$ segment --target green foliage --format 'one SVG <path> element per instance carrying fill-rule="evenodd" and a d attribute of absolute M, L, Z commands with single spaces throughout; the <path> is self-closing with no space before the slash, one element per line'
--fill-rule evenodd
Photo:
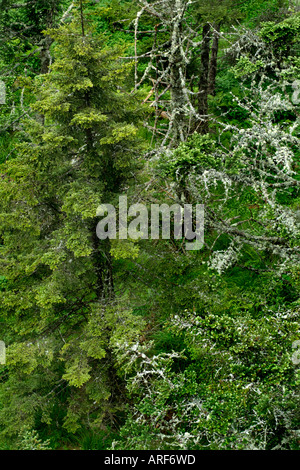
<path fill-rule="evenodd" d="M 33 426 L 40 411 L 44 414 L 43 422 L 49 424 L 52 419 L 51 408 L 59 402 L 54 391 L 61 386 L 69 391 L 63 425 L 72 433 L 76 432 L 89 414 L 97 429 L 106 417 L 106 405 L 112 412 L 122 407 L 122 394 L 116 395 L 110 390 L 114 385 L 114 359 L 109 352 L 110 342 L 119 337 L 119 323 L 127 317 L 128 325 L 122 323 L 123 334 L 128 327 L 128 340 L 139 328 L 117 303 L 110 313 L 102 308 L 99 285 L 106 282 L 111 263 L 108 243 L 95 241 L 96 209 L 102 201 L 108 202 L 121 190 L 129 172 L 137 166 L 137 157 L 141 142 L 135 126 L 144 112 L 139 95 L 129 95 L 124 88 L 124 81 L 132 65 L 118 60 L 121 50 L 103 47 L 104 37 L 96 37 L 88 32 L 82 37 L 75 23 L 47 32 L 56 42 L 56 60 L 49 74 L 37 78 L 33 87 L 38 100 L 31 107 L 37 114 L 35 119 L 27 119 L 23 126 L 24 140 L 18 146 L 18 155 L 3 166 L 5 177 L 1 191 L 3 197 L 1 211 L 7 222 L 2 226 L 1 269 L 7 283 L 1 294 L 3 316 L 9 324 L 17 322 L 21 327 L 13 327 L 8 348 L 9 379 L 4 383 L 7 395 L 1 421 L 5 427 L 5 433 L 13 437 L 22 421 Z M 21 379 L 25 381 L 20 392 L 10 397 L 9 389 Z M 10 428 L 5 417 L 6 413 L 16 414 Z M 49 379 L 42 389 L 38 385 L 45 373 Z M 18 417 L 15 412 L 21 401 L 22 414 Z M 15 236 L 11 236 L 11 227 L 15 228 Z M 36 181 L 32 192 L 32 178 Z M 112 286 L 108 284 L 107 289 L 111 292 Z"/>
<path fill-rule="evenodd" d="M 78 439 L 78 443 L 81 450 L 105 450 L 110 448 L 113 440 L 118 435 L 108 429 L 101 431 L 99 431 L 95 434 L 85 431 L 79 434 Z"/>
<path fill-rule="evenodd" d="M 49 443 L 51 442 L 47 441 L 43 441 L 39 438 L 38 434 L 35 430 L 31 430 L 24 428 L 23 429 L 20 433 L 20 440 L 18 448 L 20 450 L 50 450 Z"/>
<path fill-rule="evenodd" d="M 149 248 L 145 248 L 152 265 L 145 283 L 150 280 L 157 296 L 151 305 L 157 320 L 149 325 L 152 343 L 137 345 L 126 353 L 131 359 L 124 362 L 124 369 L 129 379 L 127 387 L 134 405 L 129 411 L 119 438 L 113 444 L 112 449 L 265 449 L 299 449 L 299 368 L 292 361 L 292 345 L 299 335 L 299 317 L 298 258 L 287 268 L 281 268 L 276 274 L 276 255 L 271 255 L 269 246 L 262 249 L 239 239 L 240 259 L 233 258 L 233 262 L 226 271 L 215 271 L 216 265 L 207 262 L 211 255 L 222 256 L 230 246 L 228 234 L 214 229 L 212 214 L 222 213 L 217 221 L 239 221 L 235 227 L 243 226 L 242 220 L 256 220 L 259 208 L 268 213 L 266 202 L 255 189 L 255 185 L 247 184 L 247 178 L 256 173 L 248 170 L 257 155 L 254 150 L 260 134 L 269 140 L 261 127 L 252 140 L 252 131 L 259 122 L 270 122 L 267 112 L 261 117 L 255 114 L 261 107 L 258 95 L 254 98 L 253 90 L 256 83 L 260 84 L 262 96 L 272 81 L 271 73 L 266 79 L 266 87 L 256 80 L 246 82 L 236 97 L 227 98 L 232 104 L 236 98 L 236 105 L 247 118 L 247 122 L 241 118 L 231 122 L 229 113 L 222 117 L 223 126 L 230 130 L 226 148 L 212 135 L 205 136 L 194 134 L 173 151 L 167 150 L 153 163 L 156 176 L 162 182 L 154 187 L 153 195 L 158 199 L 168 180 L 170 201 L 184 193 L 185 201 L 197 203 L 205 201 L 207 209 L 206 249 L 189 255 L 174 240 L 164 244 L 156 245 L 157 255 Z M 240 75 L 253 76 L 262 68 L 267 74 L 267 65 L 261 60 L 258 64 L 247 58 L 238 63 Z M 276 201 L 286 207 L 294 204 L 299 190 L 292 193 L 282 189 Z M 245 140 L 238 150 L 234 143 L 238 140 L 238 135 L 248 135 L 251 141 L 248 164 L 243 159 Z M 262 150 L 261 157 L 263 162 L 274 153 L 274 144 Z M 288 129 L 288 124 L 281 116 L 280 129 Z M 280 80 L 273 86 L 279 100 Z M 292 146 L 294 164 L 297 160 L 297 150 Z M 281 229 L 280 234 L 290 240 L 290 235 Z M 277 118 L 271 121 L 274 131 L 278 124 Z M 249 109 L 243 104 L 251 97 Z M 290 122 L 296 121 L 296 111 Z M 271 181 L 272 169 L 268 175 Z M 243 181 L 244 170 L 247 175 Z"/>
<path fill-rule="evenodd" d="M 264 23 L 260 31 L 261 37 L 268 42 L 272 42 L 274 45 L 276 47 L 283 50 L 290 50 L 291 46 L 299 42 L 300 24 L 300 13 L 296 14 L 290 17 L 279 23 L 269 22 Z"/>
<path fill-rule="evenodd" d="M 18 7 L 6 0 L 0 14 L 0 36 L 7 41 L 0 54 L 0 66 L 7 89 L 7 101 L 0 109 L 0 340 L 6 343 L 6 365 L 0 365 L 0 448 L 26 450 L 70 449 L 95 450 L 157 450 L 240 450 L 299 449 L 299 365 L 294 362 L 294 342 L 299 340 L 300 275 L 297 248 L 299 244 L 299 141 L 297 81 L 299 77 L 299 14 L 289 9 L 286 0 L 195 2 L 186 13 L 187 24 L 198 31 L 189 44 L 192 51 L 186 68 L 185 91 L 196 106 L 199 88 L 195 85 L 201 63 L 201 32 L 206 21 L 221 27 L 215 95 L 209 95 L 209 134 L 192 133 L 193 122 L 187 124 L 188 133 L 174 149 L 163 142 L 167 127 L 172 135 L 172 122 L 160 118 L 158 110 L 147 105 L 160 93 L 166 110 L 172 94 L 167 79 L 169 38 L 168 7 L 159 19 L 147 9 L 139 19 L 135 45 L 135 18 L 143 2 L 120 0 L 93 2 L 64 2 L 25 1 Z M 186 251 L 184 240 L 159 240 L 99 240 L 96 236 L 97 206 L 109 203 L 116 206 L 122 193 L 132 202 L 205 204 L 205 244 L 200 251 Z M 153 60 L 148 81 L 135 90 L 133 78 L 141 79 L 149 63 L 149 53 Z M 141 55 L 138 62 L 123 57 Z M 154 69 L 160 59 L 163 68 Z M 155 89 L 152 80 L 161 81 Z"/>
<path fill-rule="evenodd" d="M 158 167 L 158 171 L 162 177 L 166 176 L 170 176 L 175 179 L 177 178 L 178 180 L 186 178 L 187 174 L 192 171 L 200 172 L 212 167 L 218 168 L 218 163 L 212 153 L 214 149 L 215 145 L 214 139 L 208 135 L 200 135 L 195 133 L 185 142 L 178 147 L 173 153 L 171 159 L 168 154 L 162 157 Z"/>

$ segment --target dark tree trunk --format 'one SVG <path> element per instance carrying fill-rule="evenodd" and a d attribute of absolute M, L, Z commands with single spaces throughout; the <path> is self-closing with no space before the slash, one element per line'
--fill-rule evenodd
<path fill-rule="evenodd" d="M 91 238 L 93 250 L 92 257 L 93 264 L 96 277 L 96 283 L 95 290 L 97 297 L 98 301 L 104 300 L 108 301 L 113 299 L 114 295 L 114 285 L 113 274 L 112 259 L 110 253 L 110 240 L 101 240 L 97 237 L 96 228 L 98 220 L 94 220 L 91 224 L 90 228 L 92 236 Z"/>
<path fill-rule="evenodd" d="M 94 219 L 90 225 L 91 237 L 93 252 L 92 257 L 96 278 L 96 294 L 98 300 L 111 300 L 114 295 L 114 287 L 112 263 L 110 252 L 110 239 L 100 240 L 97 235 L 96 230 L 98 220 Z M 93 142 L 95 141 L 95 137 L 91 129 L 86 129 L 86 139 L 87 151 L 90 155 L 94 153 Z M 86 101 L 86 106 L 90 107 L 90 93 L 87 92 L 85 97 Z M 96 154 L 94 158 L 98 158 Z"/>
<path fill-rule="evenodd" d="M 211 50 L 211 55 L 209 68 L 208 87 L 208 94 L 215 96 L 215 87 L 217 71 L 217 61 L 218 53 L 219 41 L 220 23 L 219 23 L 215 25 L 215 30 L 213 34 L 213 38 Z"/>
<path fill-rule="evenodd" d="M 52 39 L 48 36 L 46 36 L 46 38 L 42 40 L 42 48 L 40 52 L 40 62 L 41 60 L 40 73 L 44 74 L 48 73 L 51 59 L 50 54 L 50 47 L 52 43 Z"/>
<path fill-rule="evenodd" d="M 97 222 L 91 224 L 92 242 L 93 249 L 92 258 L 96 276 L 96 291 L 97 299 L 100 300 L 103 296 L 104 289 L 103 282 L 103 257 L 100 251 L 99 242 L 99 240 L 97 236 L 96 231 Z"/>
<path fill-rule="evenodd" d="M 211 31 L 211 27 L 207 22 L 203 28 L 203 38 L 201 58 L 201 67 L 199 81 L 199 88 L 198 109 L 198 113 L 203 118 L 199 122 L 196 129 L 199 133 L 204 134 L 208 132 L 208 85 L 209 67 L 210 49 Z"/>

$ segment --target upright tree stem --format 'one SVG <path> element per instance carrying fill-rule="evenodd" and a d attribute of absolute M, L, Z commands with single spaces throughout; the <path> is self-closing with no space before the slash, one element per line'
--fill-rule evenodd
<path fill-rule="evenodd" d="M 209 67 L 210 49 L 211 31 L 211 27 L 209 23 L 206 23 L 203 27 L 203 38 L 201 58 L 201 68 L 199 82 L 199 88 L 198 111 L 199 115 L 203 116 L 203 120 L 199 124 L 197 127 L 198 132 L 205 134 L 208 132 L 208 83 Z"/>
<path fill-rule="evenodd" d="M 209 67 L 208 88 L 208 94 L 213 95 L 215 95 L 215 87 L 217 71 L 217 61 L 219 42 L 219 33 L 221 24 L 217 23 L 214 30 L 211 51 L 211 55 Z"/>

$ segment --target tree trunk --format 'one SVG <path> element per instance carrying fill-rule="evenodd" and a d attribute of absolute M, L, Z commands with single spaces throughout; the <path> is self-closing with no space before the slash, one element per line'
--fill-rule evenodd
<path fill-rule="evenodd" d="M 110 252 L 110 239 L 100 240 L 97 235 L 96 230 L 98 220 L 94 219 L 91 223 L 90 228 L 93 251 L 92 257 L 96 278 L 96 294 L 98 300 L 111 300 L 114 295 L 114 287 L 112 263 Z M 93 142 L 95 142 L 95 137 L 91 129 L 86 129 L 86 138 L 87 152 L 92 155 L 94 151 Z M 87 92 L 85 97 L 86 101 L 86 106 L 90 107 L 90 93 Z M 94 158 L 97 158 L 96 154 Z"/>
<path fill-rule="evenodd" d="M 175 141 L 184 141 L 187 133 L 188 120 L 187 116 L 188 112 L 186 90 L 186 85 L 185 76 L 186 66 L 185 59 L 182 53 L 182 23 L 185 4 L 180 0 L 176 0 L 175 4 L 175 8 L 172 12 L 173 16 L 172 20 L 171 43 L 169 60 L 170 72 L 170 86 L 171 100 L 170 119 L 173 130 L 173 134 Z"/>
<path fill-rule="evenodd" d="M 40 72 L 41 74 L 45 74 L 49 72 L 49 66 L 51 65 L 51 61 L 50 48 L 53 41 L 50 36 L 45 36 L 45 38 L 41 40 L 42 48 L 40 54 L 41 65 Z M 59 0 L 53 0 L 50 4 L 46 19 L 45 30 L 53 27 L 55 22 L 55 14 L 57 11 Z"/>
<path fill-rule="evenodd" d="M 199 88 L 198 111 L 199 115 L 202 116 L 202 120 L 200 120 L 197 126 L 197 131 L 202 134 L 206 134 L 208 131 L 208 85 L 209 67 L 210 49 L 211 31 L 211 27 L 207 22 L 203 27 L 203 38 L 201 58 L 201 68 L 199 82 Z"/>
<path fill-rule="evenodd" d="M 211 50 L 211 55 L 209 68 L 208 87 L 208 94 L 212 95 L 213 97 L 215 94 L 215 86 L 217 71 L 217 59 L 218 55 L 219 39 L 220 23 L 219 23 L 215 25 L 215 29 L 213 35 L 213 40 Z"/>
<path fill-rule="evenodd" d="M 51 61 L 50 51 L 50 47 L 52 43 L 52 39 L 48 36 L 46 36 L 46 38 L 42 40 L 42 48 L 40 52 L 40 62 L 41 60 L 40 73 L 43 74 L 47 74 L 49 70 L 49 68 Z"/>

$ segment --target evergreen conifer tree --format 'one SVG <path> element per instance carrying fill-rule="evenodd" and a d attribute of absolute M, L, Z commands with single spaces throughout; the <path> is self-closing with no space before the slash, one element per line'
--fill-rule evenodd
<path fill-rule="evenodd" d="M 112 203 L 128 182 L 138 161 L 141 144 L 136 125 L 144 112 L 139 96 L 125 92 L 124 83 L 132 65 L 119 60 L 121 48 L 111 49 L 105 46 L 105 38 L 89 31 L 79 8 L 79 18 L 71 24 L 46 32 L 55 42 L 55 61 L 49 73 L 38 77 L 35 84 L 36 102 L 31 106 L 37 117 L 24 123 L 23 138 L 16 158 L 9 161 L 1 170 L 1 272 L 4 282 L 1 292 L 1 316 L 5 322 L 1 333 L 8 346 L 7 361 L 9 378 L 4 385 L 5 406 L 0 413 L 0 420 L 9 434 L 16 435 L 21 422 L 33 427 L 38 417 L 49 424 L 55 407 L 60 405 L 55 396 L 65 397 L 69 404 L 63 406 L 62 416 L 66 427 L 71 431 L 76 431 L 82 417 L 101 424 L 102 418 L 116 409 L 122 402 L 122 386 L 115 383 L 114 361 L 109 347 L 114 331 L 121 327 L 126 335 L 126 320 L 130 323 L 130 314 L 113 310 L 113 274 L 108 240 L 99 240 L 96 235 L 96 209 L 100 203 Z"/>

